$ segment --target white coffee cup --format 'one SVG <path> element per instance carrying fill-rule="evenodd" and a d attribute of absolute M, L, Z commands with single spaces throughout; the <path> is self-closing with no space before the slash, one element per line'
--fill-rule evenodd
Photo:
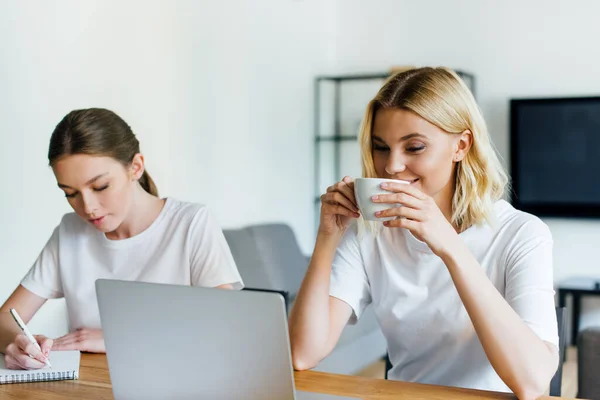
<path fill-rule="evenodd" d="M 397 217 L 391 217 L 377 218 L 375 215 L 376 212 L 381 211 L 395 207 L 401 206 L 401 204 L 379 203 L 375 203 L 371 198 L 372 196 L 380 194 L 387 194 L 394 193 L 381 188 L 381 184 L 385 182 L 390 182 L 402 184 L 410 184 L 410 182 L 408 181 L 378 178 L 356 178 L 354 182 L 354 188 L 357 204 L 363 218 L 370 221 L 387 221 L 395 219 Z"/>

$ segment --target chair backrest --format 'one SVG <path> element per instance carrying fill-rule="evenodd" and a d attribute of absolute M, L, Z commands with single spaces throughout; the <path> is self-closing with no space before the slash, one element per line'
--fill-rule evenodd
<path fill-rule="evenodd" d="M 549 394 L 552 396 L 560 396 L 561 394 L 562 376 L 563 362 L 566 349 L 566 307 L 556 307 L 556 311 L 559 340 L 559 364 L 556 372 L 551 381 Z M 388 379 L 388 372 L 393 367 L 389 358 L 389 354 L 386 354 L 385 359 L 386 366 L 385 369 L 385 379 Z M 598 350 L 600 355 L 600 334 L 598 336 Z M 600 366 L 600 365 L 596 365 L 596 371 Z M 598 397 L 600 400 L 600 392 L 598 392 Z M 589 395 L 583 397 L 591 398 Z M 600 361 L 600 356 L 599 356 L 597 361 Z M 600 385 L 598 387 L 600 391 Z"/>
<path fill-rule="evenodd" d="M 561 394 L 562 378 L 563 362 L 565 358 L 566 350 L 566 307 L 556 307 L 556 313 L 558 329 L 559 343 L 559 363 L 558 368 L 553 377 L 550 384 L 550 389 L 549 394 L 552 396 L 560 396 Z"/>
<path fill-rule="evenodd" d="M 246 228 L 240 229 L 227 229 L 223 231 L 225 237 L 237 266 L 239 272 L 246 287 L 258 288 L 276 290 L 280 289 L 273 282 L 272 278 L 265 269 L 254 238 L 250 229 Z"/>
<path fill-rule="evenodd" d="M 261 289 L 266 289 L 286 292 L 289 302 L 293 302 L 308 267 L 308 258 L 302 254 L 292 229 L 284 224 L 263 224 L 249 226 L 245 228 L 224 230 L 224 234 L 230 248 L 238 269 L 246 287 Z"/>
<path fill-rule="evenodd" d="M 293 231 L 288 225 L 282 224 L 265 224 L 249 226 L 248 228 L 251 232 L 254 239 L 264 269 L 269 276 L 274 289 L 287 291 L 292 302 L 299 289 L 306 272 L 308 265 L 306 257 L 303 254 L 299 246 Z"/>
<path fill-rule="evenodd" d="M 600 381 L 599 377 L 600 365 L 600 327 L 591 327 L 585 329 L 579 333 L 577 342 L 578 348 L 578 356 L 577 360 L 578 366 L 578 398 L 596 399 L 600 399 Z"/>

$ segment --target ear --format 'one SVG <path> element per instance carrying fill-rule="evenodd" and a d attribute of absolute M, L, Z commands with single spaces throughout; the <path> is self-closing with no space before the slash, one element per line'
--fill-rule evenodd
<path fill-rule="evenodd" d="M 462 161 L 466 156 L 472 146 L 473 136 L 471 131 L 467 129 L 460 134 L 458 139 L 456 143 L 456 147 L 455 152 L 453 157 L 453 161 L 456 162 Z"/>
<path fill-rule="evenodd" d="M 131 181 L 136 181 L 141 178 L 145 169 L 144 162 L 144 156 L 138 152 L 133 158 L 130 164 L 129 169 L 129 173 Z"/>

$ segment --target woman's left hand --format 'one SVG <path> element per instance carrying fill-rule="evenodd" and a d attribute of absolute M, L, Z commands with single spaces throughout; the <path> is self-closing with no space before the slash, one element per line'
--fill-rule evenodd
<path fill-rule="evenodd" d="M 434 253 L 440 257 L 451 249 L 454 241 L 458 238 L 458 234 L 443 214 L 433 199 L 418 189 L 410 185 L 388 182 L 381 185 L 383 189 L 394 193 L 377 195 L 372 197 L 372 201 L 376 203 L 403 204 L 374 214 L 378 217 L 397 217 L 397 219 L 384 222 L 384 226 L 406 228 L 418 239 L 426 243 Z"/>
<path fill-rule="evenodd" d="M 78 350 L 83 352 L 100 353 L 106 353 L 102 330 L 96 329 L 80 328 L 54 340 L 52 348 L 53 351 L 74 350 Z"/>

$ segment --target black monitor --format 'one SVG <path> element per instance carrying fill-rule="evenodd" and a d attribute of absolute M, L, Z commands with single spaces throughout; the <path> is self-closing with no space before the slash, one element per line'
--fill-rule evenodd
<path fill-rule="evenodd" d="M 570 98 L 517 99 L 510 100 L 510 137 L 511 161 L 510 170 L 513 188 L 511 199 L 516 208 L 541 216 L 578 217 L 600 217 L 600 97 L 574 97 Z"/>

